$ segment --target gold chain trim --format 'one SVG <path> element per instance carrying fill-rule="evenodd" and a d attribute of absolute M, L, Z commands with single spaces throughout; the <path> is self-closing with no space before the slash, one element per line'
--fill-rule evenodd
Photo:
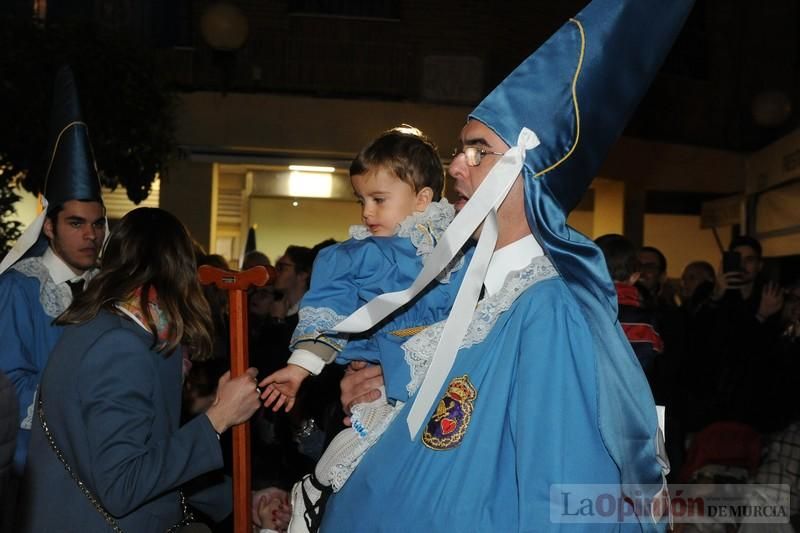
<path fill-rule="evenodd" d="M 426 329 L 429 326 L 416 326 L 413 327 L 397 330 L 390 332 L 391 335 L 398 337 L 410 337 L 415 335 Z"/>

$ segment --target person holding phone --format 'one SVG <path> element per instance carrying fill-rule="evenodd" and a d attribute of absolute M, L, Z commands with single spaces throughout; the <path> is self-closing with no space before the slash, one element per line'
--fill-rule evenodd
<path fill-rule="evenodd" d="M 757 239 L 747 236 L 737 236 L 732 241 L 722 260 L 721 271 L 716 279 L 708 312 L 695 317 L 697 330 L 704 332 L 699 345 L 694 347 L 699 363 L 704 369 L 693 403 L 693 410 L 700 414 L 694 424 L 697 428 L 720 419 L 746 423 L 761 431 L 771 431 L 776 408 L 770 394 L 780 373 L 768 356 L 770 347 L 779 334 L 777 315 L 782 308 L 784 296 L 779 286 L 763 276 L 762 248 Z"/>
<path fill-rule="evenodd" d="M 742 235 L 734 238 L 727 251 L 723 253 L 722 266 L 722 271 L 716 279 L 712 299 L 716 302 L 721 302 L 725 299 L 732 299 L 743 302 L 748 311 L 761 323 L 765 321 L 779 311 L 783 304 L 783 295 L 779 285 L 771 281 L 765 283 L 761 276 L 763 267 L 762 248 L 758 240 L 750 236 Z"/>

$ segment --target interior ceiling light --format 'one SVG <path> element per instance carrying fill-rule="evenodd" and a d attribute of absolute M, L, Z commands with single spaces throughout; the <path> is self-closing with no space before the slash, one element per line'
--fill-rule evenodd
<path fill-rule="evenodd" d="M 332 194 L 332 174 L 320 172 L 292 171 L 289 177 L 289 195 L 295 197 L 305 197 L 330 198 Z"/>
<path fill-rule="evenodd" d="M 326 166 L 299 165 L 290 165 L 288 169 L 292 171 L 307 172 L 328 173 L 332 173 L 336 170 L 334 167 Z"/>

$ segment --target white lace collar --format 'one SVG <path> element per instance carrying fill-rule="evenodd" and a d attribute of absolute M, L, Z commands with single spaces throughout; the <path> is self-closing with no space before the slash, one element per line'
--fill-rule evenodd
<path fill-rule="evenodd" d="M 417 256 L 421 256 L 424 263 L 455 216 L 455 208 L 443 197 L 440 201 L 430 203 L 423 212 L 413 214 L 405 218 L 398 226 L 395 234 L 397 237 L 408 238 L 417 251 Z M 461 269 L 465 263 L 463 253 L 459 251 L 450 263 L 436 278 L 440 283 L 449 283 L 451 274 Z M 362 240 L 373 236 L 365 225 L 352 225 L 349 231 L 350 237 L 357 240 Z"/>
<path fill-rule="evenodd" d="M 97 273 L 97 269 L 90 269 L 81 276 L 75 276 L 69 267 L 48 248 L 43 255 L 23 259 L 14 264 L 11 268 L 26 276 L 36 278 L 39 282 L 39 301 L 46 315 L 54 318 L 59 316 L 72 303 L 72 293 L 66 281 L 80 277 L 88 281 Z M 60 281 L 56 281 L 57 277 Z"/>
<path fill-rule="evenodd" d="M 72 298 L 72 294 L 70 288 L 64 283 L 56 284 L 52 278 L 50 271 L 45 265 L 42 256 L 37 256 L 23 259 L 14 264 L 11 268 L 19 272 L 23 275 L 37 279 L 39 282 L 39 301 L 45 314 L 53 318 L 58 316 L 70 305 Z"/>
<path fill-rule="evenodd" d="M 395 235 L 402 237 L 408 237 L 417 249 L 419 255 L 426 255 L 430 253 L 441 235 L 447 228 L 455 215 L 454 207 L 444 198 L 437 202 L 431 202 L 426 208 L 424 212 L 416 212 L 405 218 L 398 226 Z M 367 227 L 363 225 L 352 225 L 349 231 L 350 237 L 359 241 L 372 236 Z"/>
<path fill-rule="evenodd" d="M 495 251 L 489 263 L 484 283 L 488 295 L 495 294 L 503 287 L 508 273 L 523 269 L 531 263 L 532 259 L 545 255 L 533 235 L 528 235 Z"/>

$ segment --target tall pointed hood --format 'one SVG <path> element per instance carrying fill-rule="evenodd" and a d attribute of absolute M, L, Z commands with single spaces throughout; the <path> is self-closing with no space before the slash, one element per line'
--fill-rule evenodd
<path fill-rule="evenodd" d="M 594 0 L 531 55 L 479 104 L 469 117 L 488 126 L 513 148 L 523 127 L 535 131 L 542 144 L 526 152 L 522 170 L 524 179 L 526 216 L 535 236 L 572 291 L 586 316 L 597 354 L 598 425 L 606 447 L 620 469 L 627 494 L 654 495 L 645 485 L 660 485 L 668 466 L 650 392 L 641 368 L 617 322 L 616 294 L 602 254 L 592 241 L 566 225 L 566 217 L 581 199 L 663 62 L 692 7 L 692 0 Z"/>
<path fill-rule="evenodd" d="M 248 230 L 248 232 L 244 252 L 245 255 L 249 253 L 257 250 L 255 226 L 251 226 Z"/>
<path fill-rule="evenodd" d="M 76 84 L 71 68 L 65 65 L 58 72 L 55 79 L 47 165 L 44 180 L 44 194 L 51 210 L 70 200 L 102 201 L 100 184 L 87 126 L 82 117 Z"/>
<path fill-rule="evenodd" d="M 536 150 L 527 151 L 524 167 L 526 177 L 535 176 L 545 182 L 553 197 L 567 214 L 577 204 L 655 76 L 679 32 L 693 4 L 691 0 L 660 2 L 656 0 L 595 0 L 562 27 L 520 65 L 478 105 L 470 115 L 494 131 L 510 146 L 514 146 L 520 131 L 526 127 L 536 132 L 542 144 Z"/>
<path fill-rule="evenodd" d="M 87 126 L 83 121 L 76 84 L 71 68 L 63 65 L 55 76 L 48 150 L 45 155 L 45 174 L 42 180 L 45 210 L 36 217 L 0 263 L 0 274 L 26 255 L 35 255 L 43 253 L 46 248 L 46 240 L 41 232 L 46 214 L 72 200 L 95 201 L 102 203 L 101 188 Z"/>

